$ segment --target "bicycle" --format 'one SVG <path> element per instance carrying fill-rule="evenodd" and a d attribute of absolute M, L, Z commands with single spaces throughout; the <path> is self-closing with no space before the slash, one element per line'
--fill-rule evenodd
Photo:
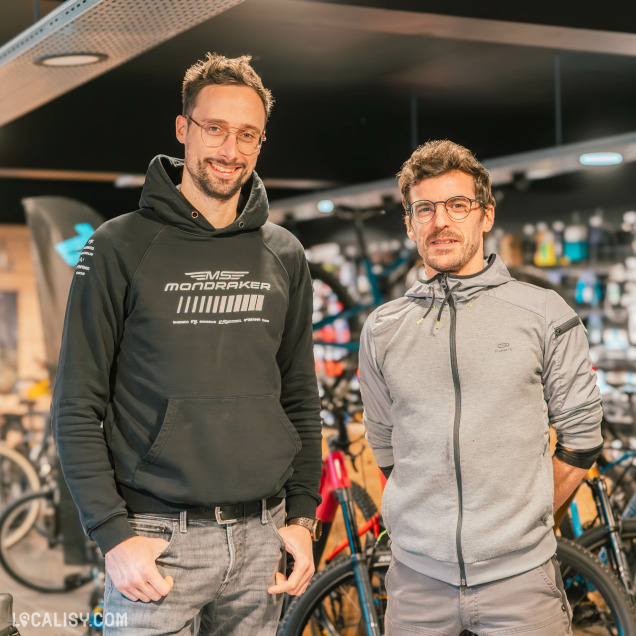
<path fill-rule="evenodd" d="M 597 512 L 596 518 L 587 523 L 585 529 L 581 522 L 575 497 L 568 507 L 568 523 L 560 525 L 561 534 L 569 533 L 576 542 L 593 552 L 604 563 L 609 565 L 632 599 L 636 599 L 634 584 L 636 573 L 636 518 L 629 518 L 636 512 L 630 502 L 626 509 L 617 508 L 616 503 L 610 496 L 607 484 L 603 474 L 611 471 L 623 462 L 636 456 L 636 451 L 627 451 L 617 461 L 609 462 L 601 456 L 597 466 L 589 471 L 584 482 L 590 489 Z M 600 525 L 593 525 L 598 521 Z"/>
<path fill-rule="evenodd" d="M 327 438 L 328 453 L 323 460 L 323 468 L 319 491 L 323 501 L 317 509 L 316 515 L 322 522 L 322 534 L 318 542 L 314 543 L 314 561 L 317 568 L 322 558 L 339 508 L 347 507 L 347 513 L 342 515 L 348 539 L 336 547 L 326 557 L 327 564 L 350 543 L 349 534 L 357 528 L 358 534 L 363 535 L 372 530 L 377 538 L 380 532 L 381 521 L 377 506 L 364 487 L 349 479 L 345 461 L 346 455 L 350 458 L 355 470 L 357 457 L 351 450 L 352 443 L 348 434 L 347 423 L 349 416 L 343 397 L 339 398 L 329 392 L 330 398 L 328 408 L 333 417 L 333 423 L 337 433 Z M 357 527 L 358 517 L 362 523 Z"/>
<path fill-rule="evenodd" d="M 73 505 L 72 500 L 61 497 L 61 488 L 66 486 L 59 486 L 28 494 L 11 504 L 0 517 L 0 564 L 13 579 L 25 586 L 43 593 L 67 592 L 92 582 L 97 589 L 103 589 L 104 575 L 103 559 L 94 543 L 89 541 L 79 545 L 75 538 L 81 534 L 76 525 L 80 523 L 76 511 L 68 508 Z M 36 519 L 18 541 L 11 542 L 6 539 L 25 525 L 25 519 L 36 509 Z"/>
<path fill-rule="evenodd" d="M 307 636 L 317 634 L 348 636 L 384 633 L 383 620 L 386 607 L 386 590 L 384 581 L 390 562 L 390 550 L 364 554 L 377 623 L 377 631 L 369 631 L 359 592 L 352 559 L 339 560 L 317 573 L 303 596 L 297 598 L 289 607 L 279 629 L 278 636 Z M 610 636 L 635 636 L 634 605 L 620 583 L 606 565 L 583 547 L 570 540 L 559 538 L 557 542 L 557 553 L 565 588 L 572 611 L 572 629 L 575 636 L 591 634 L 606 634 Z M 463 632 L 462 636 L 470 636 L 472 632 Z"/>
<path fill-rule="evenodd" d="M 353 595 L 358 599 L 352 607 L 361 611 L 363 617 L 354 621 L 366 636 L 382 636 L 384 611 L 378 612 L 378 603 L 387 596 L 383 592 L 384 574 L 390 560 L 390 553 L 381 540 L 383 535 L 379 515 L 373 503 L 363 489 L 354 487 L 348 476 L 345 461 L 345 454 L 350 454 L 348 437 L 345 425 L 345 410 L 341 409 L 335 413 L 339 433 L 327 439 L 330 451 L 324 461 L 320 490 L 323 501 L 316 513 L 323 523 L 323 537 L 314 546 L 314 560 L 319 563 L 338 508 L 342 512 L 350 555 L 345 557 L 333 558 L 342 551 L 343 546 L 338 546 L 327 558 L 328 565 L 315 576 L 307 591 L 300 597 L 294 598 L 286 607 L 278 632 L 279 636 L 288 636 L 302 633 L 305 626 L 310 626 L 312 634 L 345 634 L 344 627 L 349 624 L 349 608 Z M 302 628 L 299 628 L 299 612 L 304 612 L 302 603 L 317 579 L 323 581 L 326 575 L 331 586 L 330 606 L 315 608 L 302 619 Z M 354 501 L 362 491 L 366 496 L 359 500 L 358 504 L 362 511 L 369 505 L 366 516 L 373 511 L 369 520 L 358 529 Z M 360 534 L 366 534 L 369 530 L 373 531 L 373 542 L 363 549 Z M 341 581 L 347 584 L 340 590 Z"/>
<path fill-rule="evenodd" d="M 4 510 L 10 505 L 28 492 L 34 492 L 40 490 L 40 479 L 37 472 L 29 460 L 19 452 L 0 442 L 0 511 Z M 36 512 L 34 507 L 29 515 L 24 517 L 24 526 L 20 528 L 14 528 L 14 533 L 4 536 L 4 541 L 9 545 L 16 544 L 28 529 L 28 525 L 35 520 Z"/>
<path fill-rule="evenodd" d="M 359 347 L 359 338 L 363 320 L 370 311 L 388 300 L 404 293 L 409 275 L 415 280 L 421 259 L 414 246 L 403 244 L 392 261 L 386 264 L 372 261 L 364 230 L 364 221 L 386 214 L 383 208 L 356 209 L 338 205 L 334 210 L 334 217 L 353 224 L 356 240 L 355 273 L 351 276 L 355 281 L 353 295 L 337 276 L 322 265 L 309 261 L 309 270 L 313 283 L 314 301 L 313 324 L 316 369 L 320 386 L 333 386 L 343 382 L 343 376 L 353 377 L 348 371 L 357 371 L 357 355 Z M 366 281 L 363 285 L 359 284 L 360 280 Z"/>

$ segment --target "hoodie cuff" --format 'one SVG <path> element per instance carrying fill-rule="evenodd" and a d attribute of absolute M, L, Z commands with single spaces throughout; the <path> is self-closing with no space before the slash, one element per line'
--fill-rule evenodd
<path fill-rule="evenodd" d="M 315 499 L 308 495 L 295 495 L 286 498 L 286 511 L 288 519 L 297 517 L 316 518 L 316 513 L 317 503 Z"/>
<path fill-rule="evenodd" d="M 128 522 L 127 516 L 120 514 L 112 517 L 92 530 L 89 536 L 96 542 L 103 556 L 105 556 L 108 551 L 124 541 L 130 538 L 137 536 Z"/>

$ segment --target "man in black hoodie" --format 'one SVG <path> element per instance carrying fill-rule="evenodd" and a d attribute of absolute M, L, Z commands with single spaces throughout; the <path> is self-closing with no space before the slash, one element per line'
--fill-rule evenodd
<path fill-rule="evenodd" d="M 201 634 L 274 634 L 283 593 L 303 594 L 313 573 L 311 545 L 321 469 L 321 434 L 311 328 L 312 288 L 302 246 L 286 230 L 267 222 L 268 204 L 263 184 L 254 170 L 273 99 L 245 57 L 230 59 L 210 54 L 187 71 L 183 85 L 183 111 L 176 121 L 176 136 L 185 147 L 185 162 L 159 155 L 150 164 L 138 211 L 121 216 L 101 226 L 84 247 L 71 288 L 52 407 L 53 423 L 63 469 L 87 534 L 97 542 L 106 559 L 105 626 L 118 634 L 186 634 L 199 615 Z M 288 580 L 282 573 L 285 550 L 293 555 L 296 564 Z"/>

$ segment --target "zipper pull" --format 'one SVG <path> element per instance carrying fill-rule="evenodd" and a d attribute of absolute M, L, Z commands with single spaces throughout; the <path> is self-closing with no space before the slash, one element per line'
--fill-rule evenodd
<path fill-rule="evenodd" d="M 461 587 L 467 587 L 466 582 L 466 581 L 463 577 L 461 580 Z"/>

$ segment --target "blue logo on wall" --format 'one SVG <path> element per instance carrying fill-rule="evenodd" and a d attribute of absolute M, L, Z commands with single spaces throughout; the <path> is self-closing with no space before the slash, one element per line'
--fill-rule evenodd
<path fill-rule="evenodd" d="M 89 223 L 81 223 L 74 226 L 77 236 L 65 240 L 55 245 L 56 250 L 67 264 L 73 267 L 77 265 L 79 259 L 80 253 L 84 247 L 87 241 L 94 232 L 94 228 Z"/>

